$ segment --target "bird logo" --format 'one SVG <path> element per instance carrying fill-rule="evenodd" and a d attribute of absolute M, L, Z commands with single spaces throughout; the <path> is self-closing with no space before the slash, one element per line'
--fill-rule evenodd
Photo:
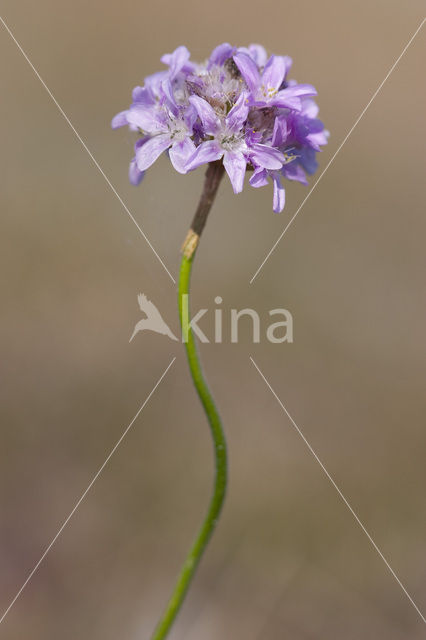
<path fill-rule="evenodd" d="M 150 330 L 167 336 L 176 342 L 178 339 L 173 333 L 167 324 L 166 324 L 157 308 L 144 294 L 140 293 L 138 296 L 138 301 L 140 309 L 147 317 L 142 319 L 135 325 L 134 331 L 129 341 L 130 343 L 139 331 Z"/>

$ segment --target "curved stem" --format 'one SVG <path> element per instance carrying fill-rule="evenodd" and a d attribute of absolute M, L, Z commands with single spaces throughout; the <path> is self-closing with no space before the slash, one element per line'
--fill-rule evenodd
<path fill-rule="evenodd" d="M 225 438 L 220 417 L 206 381 L 203 375 L 194 337 L 192 330 L 189 324 L 189 298 L 191 270 L 197 244 L 202 228 L 195 232 L 193 226 L 189 236 L 190 251 L 187 250 L 188 238 L 184 248 L 180 271 L 178 296 L 179 306 L 179 315 L 182 328 L 182 334 L 192 379 L 208 420 L 213 441 L 216 472 L 213 492 L 205 519 L 185 560 L 175 585 L 172 595 L 151 639 L 153 640 L 163 640 L 167 635 L 180 609 L 199 562 L 212 535 L 222 508 L 226 491 L 227 479 L 227 451 Z M 205 185 L 200 204 L 204 202 L 204 213 L 206 218 L 215 196 L 223 171 L 216 163 L 212 163 L 207 171 Z"/>

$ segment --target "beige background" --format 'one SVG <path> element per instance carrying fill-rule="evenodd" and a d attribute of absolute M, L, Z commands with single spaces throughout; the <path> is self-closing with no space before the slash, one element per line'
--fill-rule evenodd
<path fill-rule="evenodd" d="M 176 640 L 421 639 L 426 628 L 249 361 L 251 353 L 419 606 L 426 610 L 425 541 L 425 365 L 424 62 L 426 29 L 422 30 L 253 285 L 247 283 L 308 190 L 290 183 L 283 215 L 272 214 L 272 188 L 250 189 L 235 197 L 227 181 L 222 187 L 198 254 L 193 286 L 194 307 L 212 306 L 215 295 L 224 297 L 223 310 L 252 306 L 266 319 L 270 308 L 286 307 L 294 314 L 294 345 L 251 344 L 248 332 L 240 344 L 204 345 L 201 353 L 225 423 L 230 449 L 230 489 L 223 517 L 170 639 Z M 140 334 L 130 346 L 127 341 L 139 316 L 136 295 L 141 290 L 151 297 L 176 331 L 175 287 L 92 163 L 4 28 L 0 28 L 1 227 L 0 252 L 2 316 L 1 353 L 1 605 L 4 610 L 173 356 L 177 361 L 1 626 L 0 637 L 10 640 L 148 639 L 206 505 L 212 478 L 211 448 L 206 423 L 190 383 L 182 346 L 158 335 Z M 318 87 L 321 115 L 332 135 L 319 160 L 323 168 L 422 20 L 422 2 L 224 2 L 15 2 L 5 0 L 0 12 L 173 274 L 177 274 L 180 246 L 196 205 L 202 182 L 202 170 L 183 177 L 173 172 L 166 158 L 159 160 L 137 190 L 126 182 L 133 141 L 130 132 L 109 130 L 110 117 L 129 104 L 131 88 L 160 67 L 160 55 L 185 42 L 196 59 L 203 59 L 216 44 L 227 40 L 239 45 L 260 41 L 271 51 L 294 56 L 293 77 Z M 203 326 L 211 333 L 212 313 Z"/>

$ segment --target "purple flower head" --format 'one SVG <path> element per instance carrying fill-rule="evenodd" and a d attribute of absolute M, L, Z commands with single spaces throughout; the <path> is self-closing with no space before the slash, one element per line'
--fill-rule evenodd
<path fill-rule="evenodd" d="M 307 183 L 306 174 L 312 174 L 317 168 L 316 154 L 327 142 L 328 134 L 318 117 L 318 108 L 312 97 L 316 95 L 316 90 L 310 84 L 299 84 L 287 77 L 293 61 L 287 56 L 268 56 L 264 48 L 258 44 L 237 48 L 226 42 L 216 47 L 204 64 L 192 63 L 188 49 L 181 45 L 173 53 L 164 55 L 161 60 L 167 68 L 146 78 L 144 86 L 133 89 L 132 103 L 128 109 L 117 114 L 112 121 L 112 127 L 117 128 L 126 125 L 140 136 L 135 145 L 135 154 L 129 166 L 129 179 L 132 184 L 139 184 L 147 170 L 163 152 L 167 152 L 174 169 L 183 174 L 209 162 L 222 161 L 235 193 L 242 192 L 246 170 L 252 172 L 249 182 L 255 188 L 266 185 L 271 179 L 274 187 L 273 208 L 277 213 L 283 209 L 285 201 L 284 179 Z"/>

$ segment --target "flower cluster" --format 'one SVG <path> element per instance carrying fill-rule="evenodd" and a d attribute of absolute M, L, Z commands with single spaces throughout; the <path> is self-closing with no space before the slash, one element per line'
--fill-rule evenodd
<path fill-rule="evenodd" d="M 226 43 L 216 47 L 205 64 L 192 63 L 188 49 L 182 45 L 172 53 L 163 56 L 161 60 L 168 68 L 146 78 L 144 86 L 133 89 L 131 108 L 117 114 L 112 121 L 113 129 L 126 125 L 141 135 L 135 145 L 135 155 L 130 164 L 129 177 L 132 184 L 139 184 L 145 172 L 163 152 L 167 151 L 172 164 L 179 173 L 186 173 L 206 163 L 222 160 L 235 194 L 242 191 L 246 170 L 251 170 L 250 184 L 254 187 L 264 186 L 271 178 L 274 186 L 273 208 L 276 213 L 282 211 L 285 201 L 285 192 L 282 182 L 282 177 L 307 184 L 306 173 L 311 174 L 317 169 L 316 153 L 327 141 L 327 135 L 322 122 L 317 118 L 318 108 L 312 97 L 316 95 L 315 87 L 288 79 L 288 73 L 293 60 L 287 56 L 268 56 L 261 45 L 251 45 L 247 48 L 237 48 Z"/>

